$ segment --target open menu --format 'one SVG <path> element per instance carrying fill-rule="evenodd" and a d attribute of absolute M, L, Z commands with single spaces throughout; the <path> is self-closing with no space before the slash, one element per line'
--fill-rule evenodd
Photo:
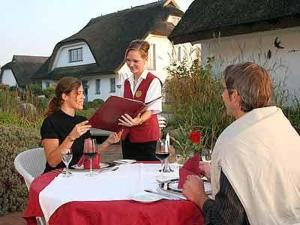
<path fill-rule="evenodd" d="M 100 107 L 89 120 L 89 122 L 93 128 L 101 129 L 116 132 L 120 131 L 123 127 L 118 125 L 119 121 L 118 119 L 124 114 L 128 114 L 129 115 L 133 118 L 137 116 L 140 112 L 142 112 L 147 109 L 146 108 L 146 104 L 141 101 L 115 96 L 110 96 Z"/>

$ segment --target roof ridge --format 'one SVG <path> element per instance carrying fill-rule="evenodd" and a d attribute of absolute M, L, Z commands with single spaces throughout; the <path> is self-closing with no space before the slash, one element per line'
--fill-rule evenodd
<path fill-rule="evenodd" d="M 151 7 L 158 5 L 162 5 L 163 7 L 163 2 L 164 4 L 165 0 L 158 0 L 158 1 L 145 4 L 132 7 L 116 11 L 117 12 L 113 12 L 106 14 L 102 15 L 102 14 L 99 16 L 91 19 L 86 26 L 87 26 L 93 23 L 99 21 L 97 20 L 104 18 L 102 17 L 111 16 L 117 14 L 124 13 L 128 11 L 140 9 L 143 9 Z"/>

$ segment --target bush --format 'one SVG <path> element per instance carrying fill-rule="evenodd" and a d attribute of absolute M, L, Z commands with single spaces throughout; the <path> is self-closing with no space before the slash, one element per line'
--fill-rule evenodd
<path fill-rule="evenodd" d="M 37 129 L 28 129 L 22 128 L 15 126 L 7 126 L 0 125 L 0 150 L 1 154 L 0 163 L 0 215 L 3 215 L 9 212 L 19 211 L 23 210 L 28 196 L 27 189 L 25 183 L 23 179 L 17 172 L 14 167 L 14 160 L 17 154 L 27 149 L 38 147 L 40 142 L 40 137 L 39 133 Z"/>
<path fill-rule="evenodd" d="M 27 88 L 28 89 L 22 89 L 10 90 L 4 87 L 0 87 L 2 89 L 0 92 L 0 124 L 10 124 L 10 123 L 27 127 L 36 127 L 40 126 L 40 124 L 43 118 L 44 111 L 48 101 L 44 99 L 39 98 L 32 93 L 31 89 Z"/>
<path fill-rule="evenodd" d="M 223 89 L 220 80 L 216 79 L 212 74 L 209 65 L 205 66 L 201 66 L 196 59 L 190 67 L 184 63 L 169 68 L 169 72 L 172 78 L 166 81 L 165 87 L 166 97 L 168 99 L 170 110 L 172 114 L 171 124 L 174 130 L 180 128 L 180 132 L 174 132 L 174 138 L 178 140 L 182 139 L 184 129 L 186 134 L 184 138 L 186 139 L 191 130 L 197 130 L 201 132 L 203 136 L 202 143 L 204 147 L 212 149 L 219 134 L 230 124 L 231 120 L 230 118 L 226 116 L 226 111 L 221 96 Z M 175 143 L 175 147 L 180 151 L 180 147 Z"/>
<path fill-rule="evenodd" d="M 286 116 L 287 116 L 291 123 L 297 131 L 299 135 L 300 133 L 300 100 L 295 97 L 294 104 L 291 104 L 293 105 L 287 107 L 283 107 L 283 111 Z"/>
<path fill-rule="evenodd" d="M 105 102 L 101 99 L 94 99 L 93 101 L 87 102 L 84 104 L 84 109 L 95 108 L 93 109 L 97 109 Z"/>
<path fill-rule="evenodd" d="M 212 73 L 210 64 L 204 65 L 200 65 L 196 59 L 190 67 L 186 62 L 169 67 L 169 72 L 172 78 L 166 81 L 165 87 L 166 97 L 168 101 L 168 110 L 173 114 L 171 122 L 173 139 L 175 147 L 181 155 L 189 155 L 189 149 L 183 144 L 187 141 L 188 135 L 192 130 L 198 130 L 203 134 L 202 147 L 212 149 L 215 143 L 217 138 L 224 129 L 232 122 L 232 118 L 228 117 L 221 96 L 223 89 L 221 83 Z M 274 104 L 280 107 L 297 131 L 300 134 L 300 101 L 296 96 L 292 105 L 289 100 L 292 96 L 289 95 L 288 91 L 283 89 L 282 85 L 279 84 L 274 87 L 273 94 Z"/>

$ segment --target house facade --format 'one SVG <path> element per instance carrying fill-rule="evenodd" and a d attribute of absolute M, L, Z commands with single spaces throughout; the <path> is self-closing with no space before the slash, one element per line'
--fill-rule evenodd
<path fill-rule="evenodd" d="M 94 18 L 90 20 L 88 24 L 77 33 L 63 40 L 56 45 L 51 56 L 39 71 L 34 75 L 34 79 L 41 80 L 43 89 L 50 86 L 63 76 L 74 76 L 82 79 L 87 101 L 91 101 L 95 99 L 101 99 L 105 100 L 111 95 L 119 95 L 123 82 L 129 75 L 129 70 L 124 63 L 124 57 L 125 51 L 130 42 L 135 39 L 142 39 L 150 42 L 148 69 L 160 78 L 163 82 L 167 77 L 167 68 L 170 64 L 174 47 L 167 37 L 171 32 L 180 19 L 183 13 L 178 7 L 175 1 L 167 0 L 163 0 L 144 5 L 139 6 Z M 191 44 L 183 44 L 187 47 Z"/>
<path fill-rule="evenodd" d="M 11 87 L 24 87 L 30 84 L 34 81 L 31 78 L 35 73 L 43 64 L 47 59 L 47 57 L 37 56 L 15 55 L 14 55 L 11 62 L 8 63 L 4 65 L 1 69 L 0 78 L 1 84 L 7 85 Z"/>
<path fill-rule="evenodd" d="M 182 19 L 169 37 L 173 41 L 178 44 L 188 42 L 200 44 L 202 49 L 201 55 L 204 62 L 210 59 L 213 63 L 214 72 L 219 75 L 228 64 L 249 61 L 253 61 L 267 68 L 271 73 L 276 85 L 280 85 L 283 89 L 288 90 L 291 98 L 295 96 L 300 96 L 300 22 L 300 2 L 292 0 L 251 1 L 241 0 L 233 4 L 228 7 L 229 2 L 223 1 L 194 1 L 186 12 Z"/>

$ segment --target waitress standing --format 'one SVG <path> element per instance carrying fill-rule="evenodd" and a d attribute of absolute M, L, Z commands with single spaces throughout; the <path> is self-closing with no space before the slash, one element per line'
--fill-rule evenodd
<path fill-rule="evenodd" d="M 149 161 L 156 160 L 155 153 L 156 144 L 160 136 L 160 131 L 157 116 L 162 110 L 161 91 L 161 82 L 157 77 L 145 69 L 148 58 L 148 51 L 150 46 L 148 42 L 141 40 L 134 40 L 129 45 L 125 53 L 125 60 L 127 65 L 132 73 L 130 77 L 124 81 L 123 90 L 122 88 L 123 97 L 141 101 L 147 104 L 147 103 L 155 101 L 148 106 L 146 111 L 133 118 L 128 113 L 121 116 L 119 124 L 127 128 L 125 129 L 122 144 L 123 159 L 132 159 L 144 161 Z"/>

